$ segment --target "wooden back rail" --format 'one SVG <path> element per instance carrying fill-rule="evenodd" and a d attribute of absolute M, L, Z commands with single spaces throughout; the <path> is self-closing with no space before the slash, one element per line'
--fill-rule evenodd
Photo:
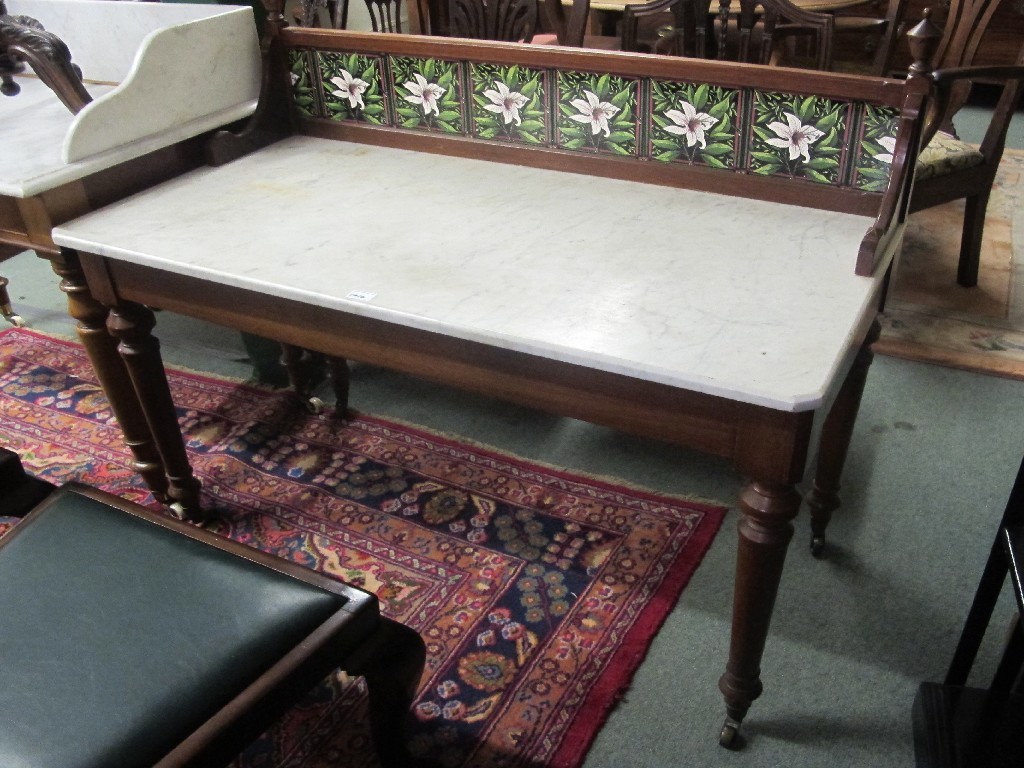
<path fill-rule="evenodd" d="M 261 100 L 261 110 L 276 117 L 254 121 L 249 131 L 277 137 L 294 133 L 687 188 L 876 217 L 851 268 L 859 275 L 871 275 L 892 249 L 905 218 L 913 162 L 919 146 L 921 112 L 930 88 L 923 63 L 931 52 L 918 50 L 918 66 L 905 81 L 674 57 L 417 36 L 287 27 L 268 7 L 269 46 L 267 86 L 278 91 Z M 681 110 L 691 109 L 711 125 L 694 141 L 665 130 Z M 516 103 L 516 121 L 503 122 L 485 108 L 503 87 Z M 210 145 L 210 162 L 223 162 L 245 151 L 228 134 Z M 801 146 L 798 154 L 771 143 L 782 136 Z M 593 118 L 590 124 L 577 120 L 583 112 Z"/>

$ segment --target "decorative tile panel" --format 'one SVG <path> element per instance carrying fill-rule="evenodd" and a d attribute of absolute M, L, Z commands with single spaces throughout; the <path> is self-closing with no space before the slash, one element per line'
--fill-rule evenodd
<path fill-rule="evenodd" d="M 898 108 L 808 95 L 725 87 L 709 83 L 625 76 L 599 72 L 553 69 L 495 62 L 338 51 L 291 49 L 288 53 L 293 99 L 300 116 L 342 122 L 355 122 L 388 130 L 428 132 L 523 147 L 544 147 L 678 165 L 697 165 L 722 171 L 800 179 L 814 183 L 878 193 L 885 190 L 891 171 L 893 144 L 900 112 Z"/>
<path fill-rule="evenodd" d="M 389 125 L 391 121 L 384 95 L 387 91 L 384 58 L 359 54 L 318 52 L 317 59 L 323 96 L 325 116 L 332 120 L 365 122 L 375 125 Z"/>
<path fill-rule="evenodd" d="M 472 94 L 471 133 L 475 138 L 543 146 L 549 142 L 546 75 L 545 71 L 516 65 L 470 64 L 470 89 Z"/>
<path fill-rule="evenodd" d="M 842 168 L 849 116 L 849 105 L 821 97 L 755 91 L 753 121 L 749 157 L 749 169 L 756 174 L 808 179 L 823 184 L 838 185 L 841 179 Z"/>
<path fill-rule="evenodd" d="M 878 107 L 869 104 L 864 107 L 864 115 L 858 150 L 854 166 L 853 185 L 865 191 L 880 192 L 886 188 L 889 179 L 899 116 L 899 111 L 894 108 Z"/>
<path fill-rule="evenodd" d="M 650 102 L 649 106 L 651 123 L 646 153 L 654 160 L 706 165 L 722 169 L 734 169 L 736 165 L 737 147 L 737 128 L 740 91 L 704 84 L 658 81 L 651 82 Z"/>
<path fill-rule="evenodd" d="M 555 143 L 559 148 L 585 152 L 594 152 L 625 156 L 636 156 L 638 149 L 638 130 L 639 80 L 612 75 L 582 72 L 558 72 L 555 111 L 557 116 Z"/>
<path fill-rule="evenodd" d="M 449 134 L 462 134 L 465 130 L 461 70 L 459 62 L 430 58 L 390 57 L 397 126 L 402 128 L 424 130 Z"/>

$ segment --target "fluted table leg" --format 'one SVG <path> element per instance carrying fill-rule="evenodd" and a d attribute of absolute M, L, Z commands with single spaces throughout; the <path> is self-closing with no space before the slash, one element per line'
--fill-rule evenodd
<path fill-rule="evenodd" d="M 167 495 L 176 514 L 185 519 L 202 522 L 204 516 L 200 504 L 200 483 L 194 476 L 187 455 L 159 350 L 159 342 L 150 334 L 155 322 L 152 311 L 138 304 L 124 303 L 111 309 L 107 321 L 107 327 L 111 335 L 119 340 L 118 349 L 138 398 L 165 469 L 168 485 Z"/>
<path fill-rule="evenodd" d="M 811 515 L 811 552 L 816 558 L 822 555 L 825 544 L 825 532 L 833 512 L 841 505 L 838 494 L 841 475 L 851 441 L 870 366 L 873 360 L 871 345 L 879 337 L 881 330 L 880 324 L 875 320 L 823 424 L 816 471 L 812 486 L 805 499 Z"/>
<path fill-rule="evenodd" d="M 761 694 L 760 665 L 782 573 L 787 550 L 793 531 L 792 521 L 799 510 L 801 499 L 794 486 L 751 481 L 743 490 L 740 497 L 740 510 L 744 517 L 740 520 L 730 652 L 726 670 L 718 682 L 725 699 L 727 716 L 720 735 L 720 744 L 729 748 L 738 747 L 739 727 L 751 704 Z"/>
<path fill-rule="evenodd" d="M 137 394 L 117 349 L 117 340 L 107 332 L 106 323 L 108 309 L 94 298 L 89 290 L 77 256 L 74 252 L 65 249 L 60 255 L 49 259 L 54 272 L 62 278 L 60 288 L 67 296 L 69 313 L 77 322 L 77 334 L 88 356 L 123 434 L 126 444 L 134 458 L 132 466 L 141 476 L 156 498 L 163 503 L 167 502 L 168 482 L 161 457 L 157 449 Z"/>

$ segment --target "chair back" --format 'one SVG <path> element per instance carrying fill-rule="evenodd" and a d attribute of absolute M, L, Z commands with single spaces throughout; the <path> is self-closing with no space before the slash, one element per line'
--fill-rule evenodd
<path fill-rule="evenodd" d="M 402 33 L 401 19 L 401 10 L 402 0 L 365 0 L 366 6 L 369 13 L 372 28 L 374 32 Z"/>
<path fill-rule="evenodd" d="M 709 0 L 653 0 L 642 5 L 628 5 L 624 8 L 621 29 L 621 49 L 625 51 L 644 52 L 700 58 L 709 58 L 712 32 Z"/>
<path fill-rule="evenodd" d="M 949 8 L 943 27 L 943 34 L 932 62 L 932 70 L 949 69 L 973 66 L 983 39 L 989 30 L 991 21 L 1002 4 L 1011 0 L 950 0 Z M 948 95 L 948 103 L 944 105 L 944 113 L 940 119 L 941 125 L 948 127 L 953 116 L 966 102 L 971 89 L 971 83 L 965 79 L 955 84 L 953 92 Z"/>
<path fill-rule="evenodd" d="M 346 29 L 348 22 L 348 8 L 349 0 L 300 0 L 295 10 L 294 21 L 297 25 L 307 27 L 317 27 L 339 29 Z"/>
<path fill-rule="evenodd" d="M 531 42 L 535 31 L 538 11 L 537 0 L 449 0 L 449 34 L 455 37 L 510 42 Z"/>
<path fill-rule="evenodd" d="M 718 9 L 711 9 L 712 0 L 652 0 L 646 4 L 625 6 L 622 25 L 622 49 L 627 50 L 762 64 L 778 64 L 784 62 L 786 49 L 799 46 L 800 67 L 827 70 L 832 63 L 833 15 L 802 10 L 787 0 L 740 0 L 734 5 L 731 0 L 718 0 Z"/>
<path fill-rule="evenodd" d="M 589 19 L 590 7 L 590 0 L 572 0 L 567 14 L 565 4 L 560 0 L 541 0 L 540 7 L 540 12 L 543 16 L 546 31 L 554 34 L 559 45 L 566 46 L 579 47 L 583 45 Z"/>
<path fill-rule="evenodd" d="M 812 69 L 825 70 L 831 67 L 834 19 L 832 15 L 804 10 L 787 0 L 739 0 L 739 12 L 735 19 L 737 42 L 734 55 L 730 56 L 729 33 L 732 13 L 730 0 L 720 0 L 718 16 L 718 59 L 732 58 L 738 61 L 762 64 L 779 64 L 784 45 L 811 45 L 809 65 Z"/>

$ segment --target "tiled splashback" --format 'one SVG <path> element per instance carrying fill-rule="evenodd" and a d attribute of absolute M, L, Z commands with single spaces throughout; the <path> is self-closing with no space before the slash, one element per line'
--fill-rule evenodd
<path fill-rule="evenodd" d="M 733 172 L 792 177 L 810 182 L 875 192 L 883 192 L 888 182 L 898 114 L 895 108 L 814 96 L 601 73 L 394 55 L 296 49 L 289 51 L 295 105 L 303 116 L 403 130 L 473 138 L 482 141 L 702 166 Z"/>

